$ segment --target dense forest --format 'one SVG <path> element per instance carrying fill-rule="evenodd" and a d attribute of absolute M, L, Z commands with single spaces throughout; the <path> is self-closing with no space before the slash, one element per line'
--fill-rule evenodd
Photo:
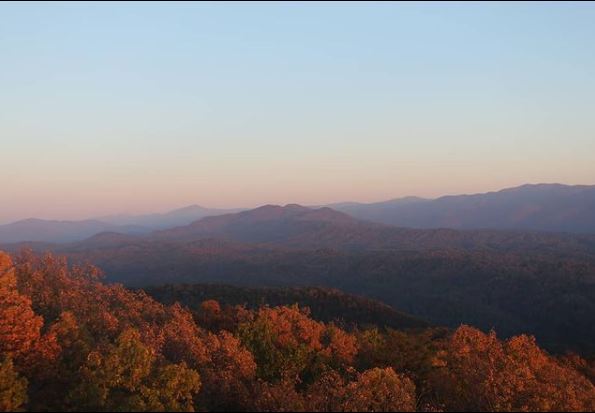
<path fill-rule="evenodd" d="M 548 255 L 454 250 L 424 251 L 341 251 L 330 249 L 308 250 L 288 250 L 216 240 L 201 240 L 182 244 L 152 243 L 137 243 L 69 252 L 68 256 L 78 262 L 91 262 L 105 270 L 109 282 L 123 282 L 126 286 L 143 287 L 168 283 L 222 283 L 242 286 L 327 287 L 376 299 L 398 310 L 438 325 L 456 327 L 462 323 L 478 327 L 485 331 L 495 328 L 504 338 L 524 333 L 535 335 L 540 345 L 551 351 L 560 352 L 570 349 L 589 356 L 595 353 L 595 264 L 590 260 L 567 257 L 559 258 Z"/>
<path fill-rule="evenodd" d="M 430 326 L 427 322 L 395 310 L 391 307 L 378 301 L 355 295 L 347 294 L 339 290 L 326 288 L 308 287 L 266 287 L 254 288 L 242 287 L 220 284 L 173 284 L 161 286 L 144 288 L 144 291 L 161 303 L 171 305 L 178 302 L 193 311 L 200 311 L 202 302 L 206 300 L 215 300 L 225 306 L 243 306 L 250 309 L 257 309 L 263 306 L 290 306 L 295 304 L 309 309 L 311 317 L 319 321 L 332 322 L 346 328 L 350 328 L 354 326 L 402 329 L 424 328 Z"/>
<path fill-rule="evenodd" d="M 531 336 L 521 335 L 504 340 L 465 325 L 451 331 L 437 328 L 403 329 L 354 327 L 347 330 L 332 322 L 316 320 L 307 309 L 296 305 L 252 308 L 238 305 L 223 305 L 207 298 L 192 312 L 179 304 L 163 305 L 141 291 L 131 291 L 120 285 L 103 284 L 100 270 L 91 266 L 69 266 L 64 258 L 25 253 L 15 256 L 0 254 L 0 410 L 63 411 L 141 411 L 158 410 L 181 411 L 460 411 L 591 411 L 595 408 L 594 365 L 574 354 L 552 356 L 540 348 Z"/>

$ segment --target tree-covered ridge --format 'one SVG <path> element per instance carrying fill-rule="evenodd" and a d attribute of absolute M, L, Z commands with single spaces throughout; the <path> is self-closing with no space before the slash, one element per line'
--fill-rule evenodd
<path fill-rule="evenodd" d="M 504 337 L 527 333 L 535 336 L 542 347 L 554 352 L 563 352 L 569 349 L 595 357 L 595 261 L 544 254 L 504 253 L 448 250 L 434 251 L 371 251 L 349 252 L 329 249 L 294 251 L 263 248 L 248 244 L 235 244 L 210 240 L 186 244 L 141 244 L 114 246 L 67 255 L 74 261 L 90 261 L 105 270 L 107 280 L 137 287 L 167 283 L 221 283 L 246 286 L 321 286 L 376 299 L 398 310 L 434 324 L 455 328 L 461 324 L 469 324 L 487 331 L 493 327 Z"/>
<path fill-rule="evenodd" d="M 592 365 L 574 355 L 556 359 L 539 348 L 531 337 L 520 336 L 504 341 L 465 325 L 452 332 L 434 329 L 413 332 L 372 329 L 343 330 L 336 325 L 313 320 L 306 311 L 296 306 L 267 307 L 251 310 L 240 306 L 223 308 L 215 301 L 203 301 L 199 318 L 177 303 L 168 307 L 157 302 L 141 291 L 135 292 L 118 285 L 106 285 L 100 282 L 100 273 L 95 267 L 68 266 L 64 258 L 23 254 L 13 258 L 0 253 L 0 409 L 43 411 L 147 411 L 156 410 L 179 411 L 406 411 L 467 410 L 492 411 L 520 410 L 561 411 L 589 411 L 595 408 Z"/>
<path fill-rule="evenodd" d="M 251 309 L 257 309 L 263 306 L 290 306 L 296 304 L 303 308 L 308 308 L 313 319 L 326 322 L 333 322 L 349 329 L 353 326 L 388 327 L 396 329 L 424 328 L 430 326 L 427 322 L 395 310 L 391 307 L 381 302 L 356 295 L 348 294 L 336 289 L 316 287 L 244 287 L 221 284 L 171 284 L 162 286 L 143 288 L 147 293 L 161 303 L 170 305 L 178 302 L 194 312 L 202 311 L 201 303 L 206 300 L 216 300 L 223 306 L 234 306 L 241 305 Z"/>

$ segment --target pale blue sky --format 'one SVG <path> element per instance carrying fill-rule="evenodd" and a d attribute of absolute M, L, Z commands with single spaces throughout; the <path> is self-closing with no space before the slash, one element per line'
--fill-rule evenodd
<path fill-rule="evenodd" d="M 2 200 L 0 223 L 30 216 L 49 218 L 79 218 L 119 212 L 148 212 L 197 203 L 215 207 L 252 206 L 267 203 L 321 203 L 350 200 L 375 201 L 406 195 L 435 196 L 447 193 L 480 192 L 531 182 L 595 183 L 595 3 L 488 4 L 192 4 L 188 3 L 70 4 L 1 3 L 0 10 L 0 153 Z"/>

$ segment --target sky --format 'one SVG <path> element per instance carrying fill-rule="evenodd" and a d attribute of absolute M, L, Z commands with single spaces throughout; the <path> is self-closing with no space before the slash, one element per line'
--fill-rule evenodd
<path fill-rule="evenodd" d="M 0 3 L 0 223 L 31 217 L 54 219 L 79 219 L 115 213 L 147 213 L 196 204 L 212 207 L 248 207 L 271 203 L 321 204 L 342 201 L 370 202 L 411 195 L 431 197 L 447 194 L 484 192 L 527 183 L 553 182 L 595 184 L 595 3 L 444 3 L 316 3 L 205 3 L 14 3 Z"/>

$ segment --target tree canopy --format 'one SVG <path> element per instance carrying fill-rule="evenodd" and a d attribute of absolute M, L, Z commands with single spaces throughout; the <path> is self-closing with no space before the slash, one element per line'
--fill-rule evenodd
<path fill-rule="evenodd" d="M 131 291 L 119 285 L 103 284 L 99 269 L 89 266 L 69 266 L 65 259 L 51 255 L 37 256 L 26 252 L 14 258 L 0 252 L 0 411 L 291 411 L 471 411 L 589 411 L 594 409 L 593 363 L 574 355 L 555 357 L 540 349 L 532 337 L 521 335 L 502 341 L 495 335 L 464 325 L 453 331 L 434 328 L 399 330 L 362 327 L 347 330 L 329 321 L 314 320 L 307 309 L 296 305 L 249 309 L 239 305 L 229 306 L 207 299 L 193 311 L 177 303 L 164 306 L 141 291 Z"/>

